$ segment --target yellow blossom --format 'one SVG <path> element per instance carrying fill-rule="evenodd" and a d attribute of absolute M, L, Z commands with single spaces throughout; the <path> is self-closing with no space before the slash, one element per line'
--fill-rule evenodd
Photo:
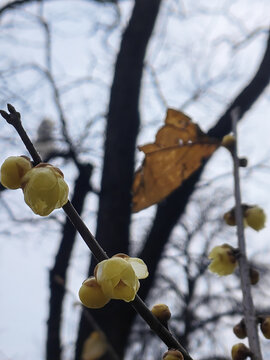
<path fill-rule="evenodd" d="M 119 254 L 109 259 L 101 262 L 96 266 L 95 272 L 95 276 L 99 285 L 100 285 L 102 290 L 105 295 L 113 299 L 121 299 L 127 302 L 134 300 L 136 294 L 139 288 L 140 284 L 138 279 L 142 279 L 147 277 L 148 273 L 147 268 L 144 262 L 140 259 L 136 258 L 132 258 L 124 254 Z"/>
<path fill-rule="evenodd" d="M 248 226 L 252 228 L 257 231 L 259 231 L 265 227 L 266 217 L 266 215 L 263 209 L 255 205 L 251 205 L 243 204 L 240 206 L 242 207 L 243 219 L 243 223 L 245 227 Z M 235 208 L 232 208 L 232 209 L 224 214 L 224 221 L 225 221 L 227 225 L 234 226 L 236 225 L 235 210 Z"/>
<path fill-rule="evenodd" d="M 246 221 L 247 225 L 254 229 L 254 230 L 259 231 L 265 227 L 266 218 L 266 214 L 265 214 L 263 209 L 257 206 L 252 206 L 247 209 L 244 214 L 244 218 Z"/>
<path fill-rule="evenodd" d="M 42 216 L 46 216 L 50 214 L 53 210 L 62 207 L 68 200 L 68 194 L 69 190 L 68 186 L 64 180 L 63 174 L 59 169 L 48 164 L 41 163 L 26 173 L 22 180 L 22 187 L 24 194 L 24 199 L 27 204 L 33 211 L 35 213 Z"/>
<path fill-rule="evenodd" d="M 86 307 L 91 308 L 101 308 L 107 304 L 110 300 L 110 297 L 106 296 L 103 292 L 100 286 L 97 282 L 95 278 L 96 277 L 90 277 L 84 281 L 79 291 L 79 297 L 81 301 Z"/>
<path fill-rule="evenodd" d="M 237 263 L 236 258 L 234 252 L 234 248 L 227 244 L 222 244 L 224 245 L 214 247 L 210 253 L 208 257 L 208 258 L 212 260 L 211 263 L 208 268 L 211 272 L 216 273 L 221 276 L 232 274 L 237 266 Z"/>
<path fill-rule="evenodd" d="M 32 165 L 29 158 L 22 156 L 12 156 L 7 158 L 4 162 L 1 167 L 1 181 L 2 185 L 9 189 L 17 189 L 21 187 L 21 182 L 23 177 L 32 167 Z"/>

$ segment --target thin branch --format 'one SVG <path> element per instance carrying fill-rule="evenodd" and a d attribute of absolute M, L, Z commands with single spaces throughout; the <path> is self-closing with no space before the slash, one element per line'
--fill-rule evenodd
<path fill-rule="evenodd" d="M 130 302 L 131 306 L 136 310 L 149 326 L 169 348 L 175 348 L 181 351 L 185 360 L 192 360 L 189 354 L 182 346 L 151 312 L 147 307 L 140 297 L 136 295 L 134 301 Z M 83 239 L 88 247 L 99 262 L 108 258 L 106 253 L 98 243 L 77 212 L 69 200 L 63 207 L 63 209 L 68 217 Z M 4 117 L 6 121 L 14 127 L 20 136 L 23 142 L 27 148 L 35 163 L 40 163 L 42 161 L 31 141 L 23 128 L 20 118 L 20 114 L 12 105 L 8 104 L 8 109 L 10 114 L 0 109 L 0 114 Z"/>
<path fill-rule="evenodd" d="M 262 356 L 260 348 L 260 345 L 257 328 L 257 319 L 251 293 L 251 287 L 249 275 L 249 271 L 250 267 L 247 260 L 245 238 L 243 220 L 239 173 L 239 160 L 237 152 L 237 130 L 238 112 L 238 108 L 234 108 L 231 113 L 233 133 L 235 138 L 235 145 L 233 151 L 234 177 L 235 202 L 236 202 L 235 208 L 237 228 L 238 246 L 240 251 L 239 266 L 242 292 L 243 294 L 243 306 L 245 322 L 250 349 L 253 354 L 253 360 L 262 360 Z"/>

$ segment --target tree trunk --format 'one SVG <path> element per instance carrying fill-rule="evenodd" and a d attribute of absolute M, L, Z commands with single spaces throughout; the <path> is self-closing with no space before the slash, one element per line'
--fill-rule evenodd
<path fill-rule="evenodd" d="M 134 157 L 136 146 L 136 140 L 140 124 L 138 108 L 142 74 L 143 72 L 145 52 L 150 39 L 158 12 L 161 0 L 136 0 L 130 21 L 123 35 L 120 50 L 116 61 L 114 78 L 112 86 L 107 123 L 104 160 L 98 216 L 96 238 L 109 256 L 119 252 L 129 253 L 129 233 L 131 213 L 131 202 L 132 196 L 131 192 L 134 170 Z M 92 315 L 105 332 L 110 342 L 118 354 L 122 356 L 127 341 L 126 329 L 130 324 L 118 322 L 119 315 L 117 309 L 119 302 L 113 301 L 100 311 L 93 311 Z M 82 346 L 84 341 L 91 331 L 86 319 L 82 317 L 80 323 L 76 352 L 76 359 L 80 360 Z M 93 262 L 90 267 L 90 273 L 93 273 Z"/>

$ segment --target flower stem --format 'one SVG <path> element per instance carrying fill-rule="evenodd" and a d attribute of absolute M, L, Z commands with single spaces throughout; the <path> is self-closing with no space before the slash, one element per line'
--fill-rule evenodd
<path fill-rule="evenodd" d="M 130 303 L 133 307 L 162 341 L 170 348 L 177 349 L 182 352 L 185 360 L 192 360 L 188 352 L 182 346 L 151 312 L 147 307 L 140 297 L 136 294 L 135 300 Z M 82 238 L 97 260 L 99 262 L 109 258 L 107 255 L 83 221 L 69 200 L 63 207 L 63 209 L 75 228 L 80 234 Z M 34 161 L 34 166 L 41 162 L 43 162 L 23 127 L 20 118 L 20 114 L 12 105 L 8 104 L 9 115 L 6 111 L 0 110 L 0 113 L 6 121 L 14 127 L 18 133 Z"/>
<path fill-rule="evenodd" d="M 238 110 L 236 107 L 231 113 L 233 134 L 235 138 L 235 145 L 233 151 L 234 177 L 234 189 L 236 206 L 235 204 L 235 212 L 237 228 L 238 245 L 240 252 L 239 261 L 238 259 L 240 274 L 241 286 L 243 297 L 243 307 L 245 323 L 249 345 L 249 347 L 253 355 L 252 360 L 263 360 L 260 347 L 257 326 L 257 319 L 252 297 L 249 273 L 250 269 L 246 254 L 246 247 L 244 229 L 240 186 L 239 167 L 239 160 L 237 150 L 237 130 Z"/>

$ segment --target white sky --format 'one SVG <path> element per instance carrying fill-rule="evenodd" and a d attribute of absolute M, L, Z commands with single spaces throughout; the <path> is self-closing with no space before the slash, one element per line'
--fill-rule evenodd
<path fill-rule="evenodd" d="M 156 131 L 163 121 L 166 107 L 183 108 L 205 131 L 211 126 L 237 93 L 254 74 L 262 56 L 267 35 L 265 31 L 269 25 L 270 2 L 266 0 L 211 1 L 203 0 L 181 1 L 165 0 L 147 54 L 141 101 L 142 126 L 138 141 L 139 145 L 153 140 Z M 120 7 L 121 15 L 119 24 L 108 30 L 117 18 L 113 7 L 82 1 L 53 1 L 43 6 L 43 14 L 52 29 L 52 68 L 57 84 L 61 90 L 68 84 L 79 78 L 89 77 L 85 84 L 64 92 L 61 100 L 67 115 L 69 131 L 78 142 L 85 129 L 85 123 L 100 114 L 99 118 L 90 129 L 90 135 L 83 144 L 84 151 L 80 157 L 95 164 L 94 182 L 97 187 L 100 175 L 104 122 L 115 58 L 121 34 L 129 16 L 132 2 L 124 0 Z M 21 192 L 17 191 L 7 191 L 1 195 L 0 252 L 0 360 L 31 360 L 43 358 L 48 306 L 48 271 L 52 265 L 60 238 L 59 228 L 64 219 L 61 209 L 55 213 L 58 223 L 51 219 L 41 219 L 32 214 L 23 202 Z M 40 8 L 32 5 L 7 13 L 2 18 L 0 24 L 0 44 L 3 54 L 0 59 L 0 109 L 5 108 L 7 102 L 11 102 L 22 113 L 24 125 L 34 139 L 41 118 L 48 116 L 55 120 L 56 136 L 61 136 L 56 110 L 49 84 L 40 73 L 28 67 L 30 63 L 46 68 L 44 49 L 44 33 L 39 23 Z M 270 95 L 269 88 L 246 116 L 239 126 L 240 154 L 248 157 L 250 166 L 254 166 L 263 160 L 269 167 L 270 143 L 269 101 Z M 76 245 L 70 268 L 68 288 L 72 291 L 66 296 L 63 338 L 66 359 L 70 359 L 79 313 L 79 306 L 74 306 L 80 284 L 84 280 L 87 267 L 88 250 L 81 240 Z M 243 169 L 243 201 L 261 205 L 270 213 L 269 188 L 270 172 L 257 167 L 250 174 Z M 24 149 L 13 129 L 0 121 L 1 163 L 7 156 L 24 153 Z M 223 150 L 219 150 L 204 174 L 204 180 L 213 179 L 231 170 L 230 156 Z M 269 258 L 269 228 L 257 234 L 248 229 L 248 245 L 252 251 L 267 249 L 261 259 L 266 262 Z M 95 227 L 96 195 L 91 194 L 83 216 L 94 233 Z M 152 208 L 134 216 L 134 239 L 142 238 L 141 224 L 147 226 L 148 218 L 153 212 Z M 60 164 L 71 187 L 76 174 L 73 166 L 64 162 Z M 208 89 L 197 101 L 187 103 L 199 86 L 203 88 L 211 79 Z M 227 176 L 213 183 L 212 193 L 220 185 L 232 186 L 232 178 Z M 4 204 L 8 204 L 16 219 L 28 219 L 23 222 L 10 221 L 10 214 Z M 261 31 L 245 43 L 246 35 L 257 29 Z M 225 351 L 229 351 L 231 344 L 224 344 Z M 153 86 L 155 78 L 159 85 L 158 89 Z M 138 163 L 143 157 L 138 152 Z M 232 205 L 232 200 L 228 200 L 228 207 Z M 269 353 L 270 348 L 267 344 L 265 348 Z M 7 3 L 0 0 L 0 5 Z M 20 65 L 26 67 L 21 71 Z"/>

